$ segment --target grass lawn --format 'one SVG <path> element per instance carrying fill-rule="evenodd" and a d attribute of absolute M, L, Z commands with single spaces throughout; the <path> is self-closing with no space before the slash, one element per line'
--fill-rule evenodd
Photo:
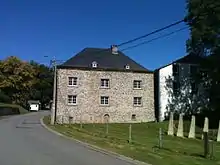
<path fill-rule="evenodd" d="M 79 124 L 67 125 L 57 125 L 53 126 L 49 124 L 49 117 L 45 117 L 44 122 L 51 128 L 70 137 L 110 150 L 138 160 L 146 162 L 155 165 L 207 165 L 211 165 L 220 164 L 220 143 L 214 142 L 214 157 L 211 159 L 207 159 L 203 158 L 203 140 L 198 140 L 183 138 L 174 137 L 168 136 L 164 133 L 163 140 L 163 149 L 158 149 L 158 136 L 159 128 L 163 128 L 166 133 L 168 124 L 167 122 L 159 123 L 150 123 L 132 124 L 132 142 L 128 144 L 129 130 L 129 124 L 109 124 L 108 128 L 109 132 L 106 137 L 106 124 L 83 124 L 83 128 L 81 130 Z"/>
<path fill-rule="evenodd" d="M 10 107 L 13 108 L 18 108 L 21 115 L 22 114 L 28 113 L 28 111 L 19 105 L 14 104 L 10 104 L 0 103 L 0 110 L 2 106 L 2 108 L 8 107 L 9 109 Z"/>

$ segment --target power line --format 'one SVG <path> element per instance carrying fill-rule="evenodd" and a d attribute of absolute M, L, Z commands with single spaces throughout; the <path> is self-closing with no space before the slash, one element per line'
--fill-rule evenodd
<path fill-rule="evenodd" d="M 119 47 L 133 42 L 138 40 L 142 39 L 151 35 L 167 29 L 171 27 L 175 26 L 183 22 L 186 22 L 187 20 L 188 19 L 184 18 L 180 20 L 171 24 L 161 28 L 149 33 L 139 37 L 126 41 L 117 45 Z M 202 13 L 199 13 L 199 15 L 195 17 L 197 17 L 205 15 L 209 14 L 206 12 Z M 214 9 L 220 7 L 220 5 L 217 5 L 213 7 L 211 8 Z M 206 5 L 211 5 L 212 3 L 208 4 Z"/>
<path fill-rule="evenodd" d="M 144 35 L 128 41 L 124 42 L 115 46 L 119 47 L 122 46 L 126 44 L 128 44 L 141 39 L 149 36 L 159 32 L 165 30 L 169 28 L 177 25 L 185 21 L 183 20 L 185 19 L 181 20 L 166 26 L 162 28 L 158 29 L 154 31 Z M 112 50 L 109 48 L 107 49 L 101 50 L 96 53 L 96 54 L 103 53 L 109 50 Z M 125 50 L 124 48 L 122 51 Z M 127 47 L 126 50 L 128 49 Z M 154 40 L 156 40 L 155 38 Z"/>
<path fill-rule="evenodd" d="M 170 33 L 162 35 L 158 37 L 154 38 L 150 40 L 145 41 L 135 45 L 122 49 L 121 51 L 123 51 L 135 48 L 142 45 L 147 44 L 154 41 L 159 39 L 164 38 L 178 32 L 182 31 L 189 28 L 188 27 L 188 26 L 181 28 Z"/>
<path fill-rule="evenodd" d="M 185 21 L 184 19 L 178 21 L 174 23 L 173 23 L 161 28 L 149 33 L 144 35 L 130 40 L 116 45 L 118 47 L 128 44 L 133 42 L 144 38 L 159 32 L 167 29 L 177 25 Z M 111 50 L 110 48 L 102 50 L 101 50 L 97 52 L 97 54 L 102 53 L 106 51 Z"/>
<path fill-rule="evenodd" d="M 185 18 L 183 19 L 178 21 L 166 26 L 161 28 L 149 33 L 139 37 L 132 39 L 116 45 L 117 47 L 121 47 L 122 46 L 133 42 L 147 37 L 153 34 L 155 34 L 159 32 L 167 29 L 177 25 L 183 22 L 187 22 L 187 18 Z M 112 49 L 108 48 L 106 49 L 104 49 L 97 52 L 96 54 L 103 53 Z M 202 15 L 206 15 L 208 14 L 206 11 L 205 13 L 201 13 L 197 16 L 195 17 L 204 16 Z M 152 39 L 153 41 L 158 39 L 161 38 L 165 37 L 165 36 L 161 36 L 159 37 L 158 37 L 154 39 Z M 216 6 L 211 9 L 214 9 L 220 7 L 219 5 L 216 5 Z M 146 41 L 147 43 L 152 42 L 151 40 L 147 41 Z M 166 36 L 167 36 L 171 35 L 171 34 L 166 34 Z M 140 45 L 145 44 L 145 42 L 144 43 L 140 43 Z M 133 47 L 138 47 L 136 46 L 130 46 Z M 173 32 L 171 33 L 173 34 L 174 33 L 176 32 Z M 178 31 L 181 29 L 177 30 Z M 127 47 L 126 50 L 128 49 Z M 139 45 L 138 43 L 137 45 Z M 123 50 L 125 50 L 124 48 Z M 130 47 L 129 48 L 130 50 Z"/>
<path fill-rule="evenodd" d="M 159 29 L 153 31 L 149 33 L 133 39 L 126 41 L 116 45 L 117 47 L 121 47 L 122 46 L 133 42 L 147 37 L 149 36 L 165 30 L 177 25 L 180 25 L 178 24 L 188 21 L 186 20 L 188 19 L 184 18 L 180 20 L 166 26 Z M 97 51 L 98 55 L 100 53 L 102 53 L 106 51 L 110 50 L 110 48 L 102 50 L 101 49 L 98 53 Z M 205 12 L 206 13 L 201 13 L 197 16 L 195 17 L 200 17 L 198 16 L 209 14 Z M 220 7 L 218 5 L 212 8 L 215 9 L 216 7 Z"/>
<path fill-rule="evenodd" d="M 182 20 L 180 20 L 176 22 L 161 28 L 149 33 L 144 35 L 130 40 L 119 44 L 117 45 L 118 47 L 122 46 L 126 44 L 128 44 L 141 39 L 147 37 L 151 35 L 159 32 L 169 28 L 177 25 L 185 21 L 184 20 L 183 18 Z"/>
<path fill-rule="evenodd" d="M 154 31 L 139 37 L 130 40 L 117 45 L 115 46 L 119 47 L 133 42 L 144 38 L 159 32 L 167 29 L 177 25 L 185 21 L 183 18 L 182 20 L 180 20 L 174 23 L 168 25 L 162 28 L 158 29 Z M 109 48 L 107 49 L 101 50 L 96 53 L 96 54 L 103 53 L 112 49 Z M 125 50 L 124 48 L 122 51 Z M 157 38 L 153 39 L 156 40 L 156 39 Z M 143 44 L 145 43 L 140 43 Z M 127 47 L 126 50 L 128 49 Z M 133 45 L 132 47 L 134 47 Z"/>

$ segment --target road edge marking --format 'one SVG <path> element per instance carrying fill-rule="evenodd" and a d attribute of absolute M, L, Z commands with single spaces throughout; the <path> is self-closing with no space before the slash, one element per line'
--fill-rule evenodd
<path fill-rule="evenodd" d="M 46 129 L 51 132 L 57 135 L 65 138 L 69 140 L 75 141 L 76 143 L 80 144 L 85 147 L 100 153 L 111 156 L 112 157 L 122 160 L 135 165 L 152 165 L 138 160 L 136 160 L 135 159 L 122 155 L 121 155 L 117 153 L 110 151 L 107 150 L 96 146 L 85 142 L 83 142 L 74 138 L 69 137 L 52 129 L 53 128 L 50 128 L 44 123 L 43 118 L 44 118 L 43 116 L 40 120 L 41 125 Z"/>

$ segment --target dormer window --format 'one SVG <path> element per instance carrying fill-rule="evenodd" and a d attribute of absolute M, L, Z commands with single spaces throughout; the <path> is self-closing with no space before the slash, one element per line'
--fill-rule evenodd
<path fill-rule="evenodd" d="M 125 69 L 130 69 L 130 66 L 127 64 L 125 67 Z"/>
<path fill-rule="evenodd" d="M 97 68 L 97 64 L 98 65 L 96 61 L 93 61 L 92 63 L 92 67 L 95 68 Z"/>

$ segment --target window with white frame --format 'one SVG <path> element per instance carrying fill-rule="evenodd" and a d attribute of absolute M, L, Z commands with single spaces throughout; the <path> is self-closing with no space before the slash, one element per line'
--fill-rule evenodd
<path fill-rule="evenodd" d="M 77 82 L 78 78 L 76 77 L 69 77 L 69 81 L 68 82 L 69 86 L 76 86 L 77 84 Z"/>
<path fill-rule="evenodd" d="M 125 69 L 130 69 L 130 66 L 127 64 L 125 67 Z"/>
<path fill-rule="evenodd" d="M 76 105 L 77 103 L 77 96 L 75 95 L 68 95 L 68 104 L 71 104 Z"/>
<path fill-rule="evenodd" d="M 136 106 L 141 106 L 142 104 L 142 97 L 134 97 L 133 100 L 133 105 Z"/>
<path fill-rule="evenodd" d="M 101 79 L 101 87 L 104 88 L 109 88 L 109 79 Z"/>
<path fill-rule="evenodd" d="M 95 68 L 97 68 L 98 63 L 95 61 L 92 62 L 92 67 Z"/>
<path fill-rule="evenodd" d="M 109 103 L 109 97 L 107 96 L 101 96 L 101 105 L 108 105 Z"/>
<path fill-rule="evenodd" d="M 140 80 L 134 80 L 133 83 L 133 88 L 136 89 L 141 89 L 141 85 L 142 81 Z"/>

